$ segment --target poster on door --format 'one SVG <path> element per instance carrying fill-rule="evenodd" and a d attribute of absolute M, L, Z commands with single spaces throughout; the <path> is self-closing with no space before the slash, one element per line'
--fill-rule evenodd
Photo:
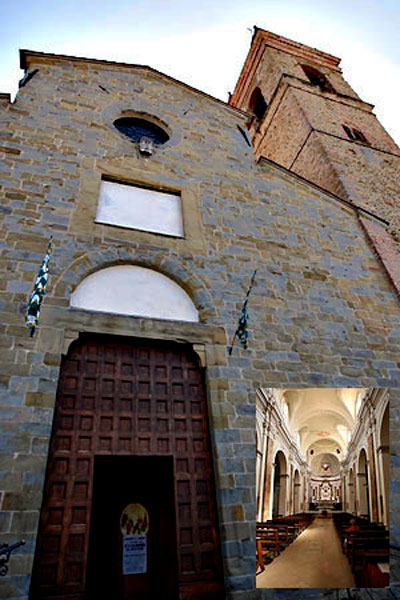
<path fill-rule="evenodd" d="M 149 527 L 149 518 L 147 510 L 143 505 L 136 503 L 131 503 L 126 506 L 122 512 L 120 521 L 121 531 L 123 536 L 128 535 L 143 535 L 147 534 Z"/>
<path fill-rule="evenodd" d="M 123 575 L 146 573 L 147 569 L 147 540 L 146 535 L 127 535 L 123 537 Z"/>
<path fill-rule="evenodd" d="M 122 557 L 122 569 L 123 575 L 128 575 L 146 573 L 147 569 L 147 539 L 146 535 L 149 528 L 149 518 L 147 510 L 143 505 L 136 503 L 132 503 L 127 505 L 121 513 L 120 524 L 123 548 Z"/>

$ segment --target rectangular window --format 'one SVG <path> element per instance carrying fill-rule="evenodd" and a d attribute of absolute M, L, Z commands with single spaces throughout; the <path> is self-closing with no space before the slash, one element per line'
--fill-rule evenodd
<path fill-rule="evenodd" d="M 184 237 L 182 214 L 181 198 L 179 194 L 162 192 L 131 185 L 102 180 L 100 190 L 97 212 L 95 222 L 101 223 L 177 237 Z"/>

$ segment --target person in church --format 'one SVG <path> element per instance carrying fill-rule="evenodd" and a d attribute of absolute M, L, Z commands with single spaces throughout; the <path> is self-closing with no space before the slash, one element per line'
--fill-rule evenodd
<path fill-rule="evenodd" d="M 353 517 L 350 521 L 350 526 L 344 531 L 349 532 L 353 532 L 360 531 L 360 527 L 356 524 L 356 521 Z"/>

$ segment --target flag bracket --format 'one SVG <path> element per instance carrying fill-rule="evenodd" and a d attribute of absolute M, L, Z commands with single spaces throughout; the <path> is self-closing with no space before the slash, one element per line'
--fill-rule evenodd
<path fill-rule="evenodd" d="M 236 338 L 240 339 L 239 341 L 244 349 L 248 349 L 248 322 L 249 318 L 247 310 L 247 306 L 248 302 L 254 283 L 257 269 L 255 269 L 252 276 L 249 287 L 247 291 L 245 299 L 242 308 L 237 327 L 228 350 L 228 353 L 231 357 Z"/>

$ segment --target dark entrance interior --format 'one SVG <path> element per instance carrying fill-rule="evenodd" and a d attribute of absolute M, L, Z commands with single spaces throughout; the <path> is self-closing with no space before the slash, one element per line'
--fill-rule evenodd
<path fill-rule="evenodd" d="M 159 597 L 168 600 L 178 599 L 177 556 L 173 476 L 173 457 L 130 457 L 96 456 L 94 466 L 94 478 L 88 572 L 88 597 L 124 600 L 148 600 Z M 139 503 L 148 512 L 148 525 L 146 549 L 146 573 L 123 574 L 123 538 L 121 528 L 121 516 L 126 506 Z"/>

